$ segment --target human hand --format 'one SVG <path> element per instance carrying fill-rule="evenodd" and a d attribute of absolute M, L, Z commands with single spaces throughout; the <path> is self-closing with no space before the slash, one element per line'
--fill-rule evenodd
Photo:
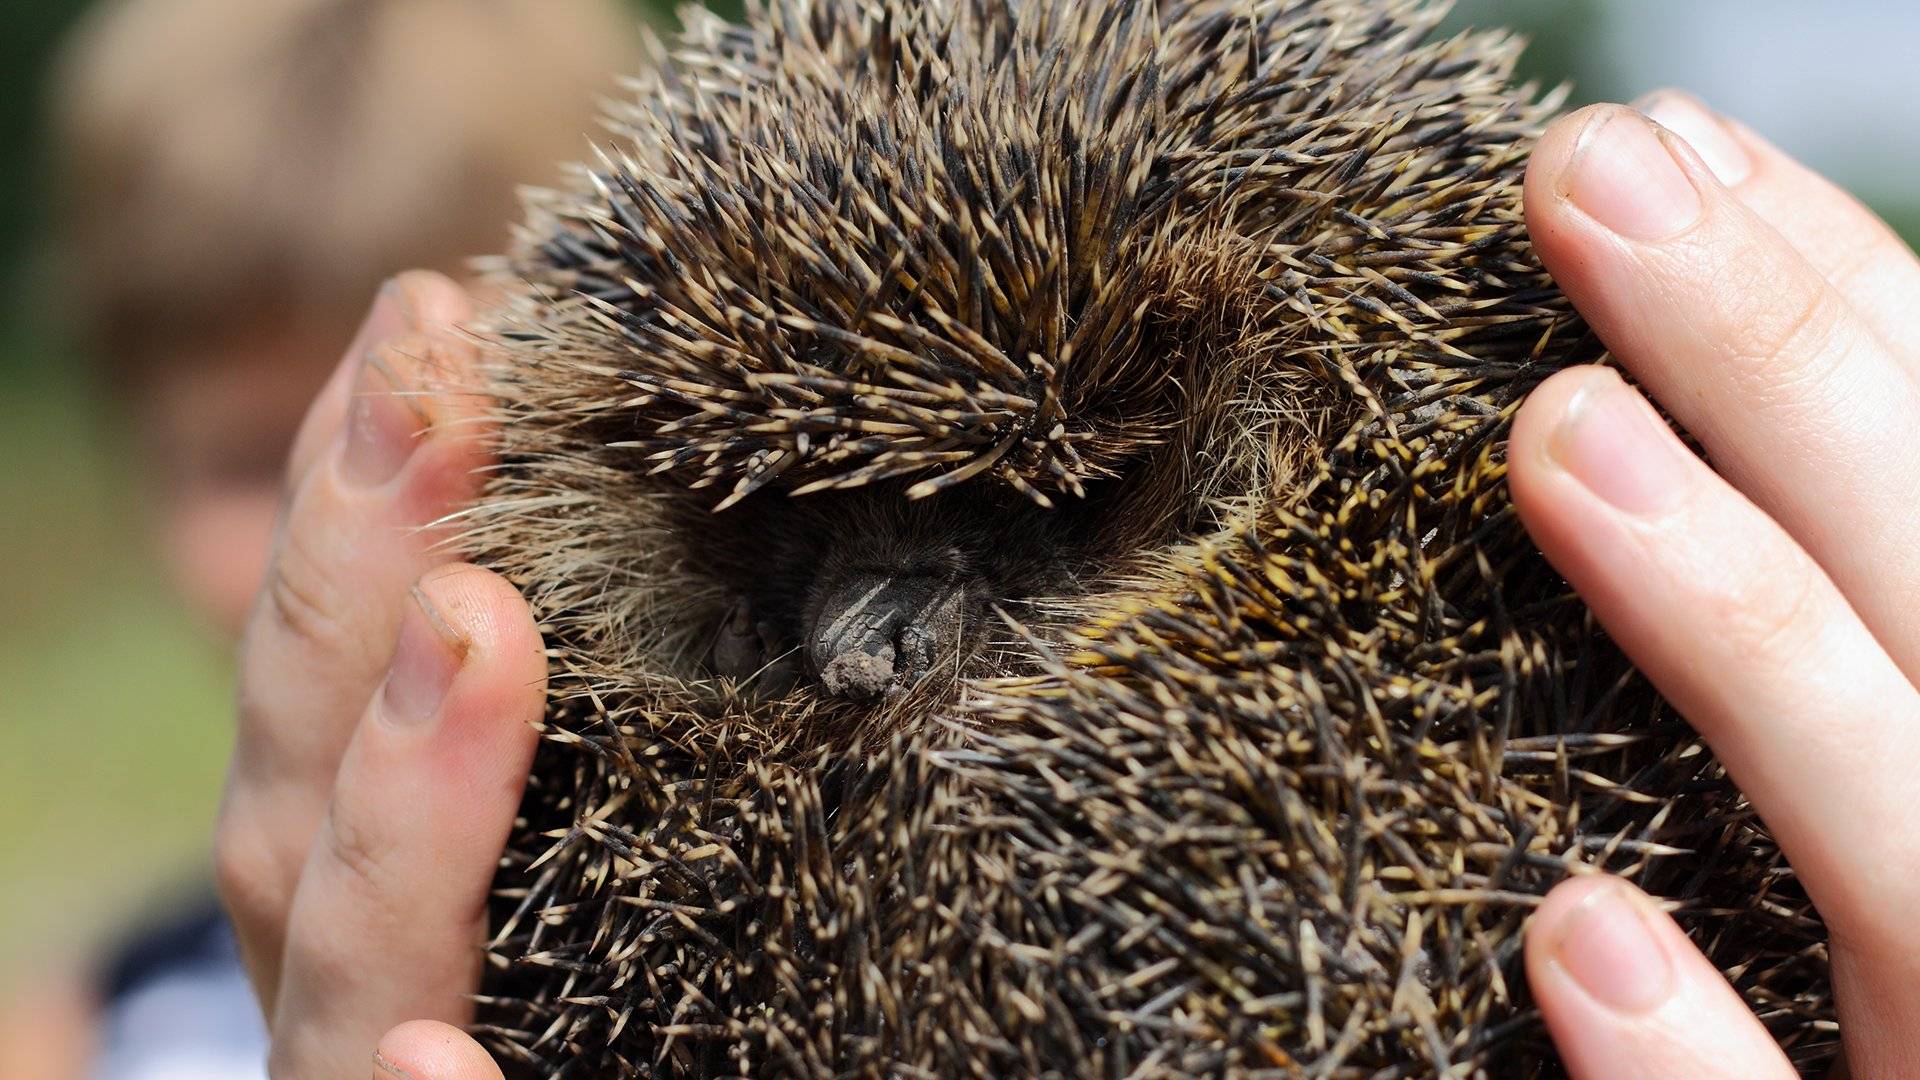
<path fill-rule="evenodd" d="M 1548 269 L 1619 360 L 1705 448 L 1714 470 L 1687 450 L 1640 395 L 1609 370 L 1586 366 L 1557 374 L 1532 395 L 1516 419 L 1509 450 L 1513 498 L 1532 535 L 1631 658 L 1704 737 L 1775 836 L 1827 924 L 1846 1058 L 1855 1078 L 1920 1076 L 1920 951 L 1910 914 L 1920 905 L 1920 793 L 1911 779 L 1920 751 L 1920 521 L 1920 261 L 1893 233 L 1850 198 L 1747 130 L 1669 92 L 1642 103 L 1661 128 L 1631 109 L 1603 105 L 1561 119 L 1537 148 L 1527 180 L 1528 228 Z M 1526 961 L 1531 986 L 1565 1062 L 1576 1077 L 1765 1078 L 1795 1074 L 1751 1012 L 1666 914 L 1631 886 L 1610 878 L 1578 878 L 1557 887 L 1529 926 Z"/>
<path fill-rule="evenodd" d="M 471 501 L 488 454 L 482 402 L 436 390 L 465 382 L 477 350 L 451 327 L 472 316 L 471 302 L 457 284 L 437 275 L 411 272 L 384 288 L 358 338 L 307 417 L 293 450 L 283 511 L 266 583 L 242 641 L 238 737 L 216 836 L 218 880 L 272 1035 L 270 1070 L 277 1077 L 403 1076 L 413 1080 L 484 1080 L 502 1075 L 476 1043 L 451 1025 L 470 1020 L 492 875 L 519 803 L 544 705 L 545 659 L 531 613 L 512 586 L 488 571 L 455 563 L 435 545 L 446 537 L 430 524 Z"/>

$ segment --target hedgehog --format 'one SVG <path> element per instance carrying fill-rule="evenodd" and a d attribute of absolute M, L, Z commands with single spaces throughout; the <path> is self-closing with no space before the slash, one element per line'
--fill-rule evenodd
<path fill-rule="evenodd" d="M 1535 259 L 1522 223 L 1521 180 L 1532 144 L 1565 95 L 1513 84 L 1519 42 L 1501 33 L 1439 34 L 1440 6 L 1410 0 L 767 0 L 738 25 L 690 11 L 682 42 L 609 111 L 609 135 L 563 189 L 532 192 L 511 252 L 491 265 L 504 299 L 484 324 L 501 459 L 464 527 L 465 550 L 524 590 L 547 638 L 551 674 L 542 743 L 498 878 L 476 1030 L 525 1074 L 552 1077 L 1526 1077 L 1562 1075 L 1520 971 L 1523 926 L 1547 890 L 1569 874 L 1618 873 L 1663 899 L 1804 1072 L 1824 1070 L 1839 1048 L 1823 926 L 1778 849 L 1705 746 L 1629 664 L 1528 542 L 1506 494 L 1504 443 L 1514 409 L 1552 371 L 1607 357 Z"/>

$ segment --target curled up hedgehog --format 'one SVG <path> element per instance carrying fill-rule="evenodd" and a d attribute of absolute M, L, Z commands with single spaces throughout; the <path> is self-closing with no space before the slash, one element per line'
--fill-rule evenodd
<path fill-rule="evenodd" d="M 1560 1072 L 1520 973 L 1522 927 L 1545 891 L 1569 873 L 1615 872 L 1664 898 L 1804 1071 L 1823 1070 L 1838 1049 L 1823 928 L 1779 852 L 1704 746 L 1621 657 L 1527 540 L 1505 492 L 1504 439 L 1517 402 L 1555 369 L 1603 354 L 1532 256 L 1520 213 L 1528 149 L 1556 103 L 1508 83 L 1518 45 L 1501 34 L 1436 39 L 1437 9 L 1408 0 L 776 0 L 739 27 L 702 15 L 614 118 L 615 135 L 569 190 L 540 193 L 501 277 L 511 295 L 491 320 L 503 458 L 466 543 L 529 595 L 552 650 L 547 734 L 502 868 L 480 1020 L 495 1050 L 531 1075 L 864 1077 L 1547 1076 Z"/>

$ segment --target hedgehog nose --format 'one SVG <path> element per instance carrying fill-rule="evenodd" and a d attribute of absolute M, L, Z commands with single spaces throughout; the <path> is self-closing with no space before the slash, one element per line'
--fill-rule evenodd
<path fill-rule="evenodd" d="M 929 575 L 856 572 L 839 578 L 825 589 L 814 614 L 808 640 L 808 654 L 823 688 L 831 695 L 857 701 L 872 700 L 909 685 L 927 672 L 936 643 L 958 628 L 964 587 L 952 581 Z"/>

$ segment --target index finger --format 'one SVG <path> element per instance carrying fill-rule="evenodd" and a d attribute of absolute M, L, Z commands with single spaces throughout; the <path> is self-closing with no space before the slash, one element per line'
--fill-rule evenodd
<path fill-rule="evenodd" d="M 1920 612 L 1903 587 L 1920 581 L 1920 553 L 1909 508 L 1920 503 L 1920 385 L 1815 267 L 1717 180 L 1691 147 L 1631 109 L 1602 105 L 1557 122 L 1540 143 L 1525 185 L 1529 231 L 1549 271 L 1617 357 L 1706 449 L 1716 468 L 1793 536 L 1820 563 L 1908 676 L 1920 675 Z"/>
<path fill-rule="evenodd" d="M 282 923 L 343 749 L 392 649 L 408 584 L 449 557 L 427 526 L 470 500 L 487 457 L 484 435 L 467 420 L 481 411 L 481 403 L 450 395 L 423 395 L 474 364 L 474 348 L 450 326 L 414 326 L 399 338 L 372 345 L 345 368 L 353 377 L 342 406 L 350 419 L 335 426 L 298 483 L 280 524 L 265 584 L 241 643 L 237 742 L 215 842 L 216 872 L 250 967 L 257 973 L 277 955 Z M 464 314 L 466 300 L 446 278 L 420 276 L 413 291 L 440 295 L 413 308 Z M 325 428 L 323 398 L 309 430 Z"/>

